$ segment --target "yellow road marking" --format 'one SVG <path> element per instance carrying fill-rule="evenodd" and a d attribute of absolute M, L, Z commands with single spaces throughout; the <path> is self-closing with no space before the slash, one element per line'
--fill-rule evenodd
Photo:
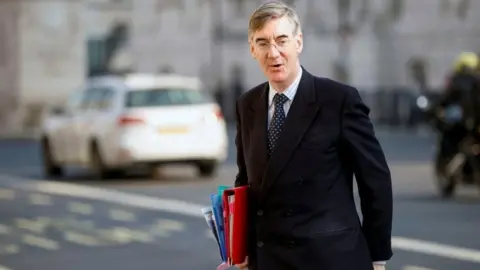
<path fill-rule="evenodd" d="M 135 216 L 133 213 L 123 210 L 114 209 L 109 211 L 109 215 L 111 219 L 116 221 L 131 222 L 135 220 Z"/>
<path fill-rule="evenodd" d="M 56 242 L 52 240 L 34 235 L 30 234 L 24 234 L 22 237 L 22 242 L 28 245 L 32 246 L 49 250 L 58 250 L 60 245 Z"/>
<path fill-rule="evenodd" d="M 8 255 L 15 254 L 19 252 L 19 247 L 17 245 L 11 244 L 9 244 L 2 247 L 1 245 L 0 248 L 0 255 Z M 1 267 L 0 269 L 1 270 Z"/>
<path fill-rule="evenodd" d="M 81 245 L 90 246 L 99 246 L 102 244 L 95 237 L 88 235 L 72 231 L 66 231 L 68 232 L 64 232 L 64 236 L 65 240 L 74 243 Z"/>
<path fill-rule="evenodd" d="M 32 204 L 37 205 L 43 205 L 47 206 L 48 205 L 52 205 L 52 200 L 51 196 L 46 195 L 42 194 L 32 194 L 29 196 Z"/>
<path fill-rule="evenodd" d="M 71 212 L 84 215 L 89 215 L 93 213 L 93 208 L 91 205 L 77 202 L 71 202 L 68 204 L 68 208 Z"/>
<path fill-rule="evenodd" d="M 115 243 L 122 244 L 127 244 L 132 242 L 149 243 L 153 242 L 153 236 L 146 232 L 139 230 L 134 230 L 124 227 L 116 227 L 109 230 L 104 230 L 100 231 L 101 236 Z"/>
<path fill-rule="evenodd" d="M 0 188 L 0 199 L 9 200 L 13 200 L 15 197 L 15 191 L 14 191 L 10 189 L 6 189 Z"/>
<path fill-rule="evenodd" d="M 138 242 L 145 243 L 149 243 L 153 242 L 153 237 L 149 234 L 146 232 L 136 230 L 132 230 L 131 232 L 132 236 L 131 234 L 133 240 Z"/>
<path fill-rule="evenodd" d="M 49 218 L 45 217 L 40 217 L 33 220 L 26 219 L 24 218 L 20 218 L 15 220 L 16 226 L 21 229 L 26 230 L 37 233 L 44 233 L 46 228 L 49 226 L 50 220 Z"/>
<path fill-rule="evenodd" d="M 4 266 L 1 266 L 0 264 L 0 270 L 11 270 L 11 269 Z"/>
<path fill-rule="evenodd" d="M 65 230 L 69 228 L 73 228 L 79 230 L 93 230 L 95 226 L 93 221 L 91 220 L 80 220 L 72 218 L 60 218 L 56 219 L 51 220 L 51 227 L 56 229 L 59 230 Z"/>
<path fill-rule="evenodd" d="M 131 230 L 127 228 L 121 227 L 117 227 L 113 229 L 107 231 L 106 230 L 104 235 L 109 239 L 115 242 L 122 244 L 127 244 L 133 241 L 132 236 Z"/>
<path fill-rule="evenodd" d="M 185 230 L 185 226 L 184 223 L 175 220 L 167 219 L 158 219 L 151 229 L 151 234 L 162 237 L 167 237 L 171 236 L 172 232 L 180 232 Z"/>

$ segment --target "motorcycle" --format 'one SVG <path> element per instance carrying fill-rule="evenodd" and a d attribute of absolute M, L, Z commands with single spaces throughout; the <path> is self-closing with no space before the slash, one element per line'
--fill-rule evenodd
<path fill-rule="evenodd" d="M 455 189 L 458 185 L 476 186 L 480 188 L 480 130 L 477 128 L 464 128 L 464 123 L 461 123 L 463 115 L 461 107 L 457 105 L 450 105 L 436 115 L 434 123 L 435 127 L 439 132 L 439 137 L 435 155 L 435 179 L 436 185 L 442 197 L 447 198 L 453 196 Z"/>

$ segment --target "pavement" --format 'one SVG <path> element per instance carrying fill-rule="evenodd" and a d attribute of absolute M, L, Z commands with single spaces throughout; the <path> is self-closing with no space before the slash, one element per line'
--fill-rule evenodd
<path fill-rule="evenodd" d="M 88 171 L 70 168 L 67 178 L 61 180 L 45 179 L 40 174 L 40 156 L 38 142 L 28 139 L 0 140 L 0 238 L 0 270 L 19 270 L 42 269 L 56 270 L 95 269 L 146 269 L 183 270 L 192 269 L 207 270 L 214 269 L 219 261 L 217 248 L 199 211 L 201 207 L 208 204 L 208 195 L 220 184 L 232 184 L 235 173 L 233 138 L 231 129 L 231 145 L 229 157 L 215 176 L 207 179 L 199 179 L 192 168 L 185 166 L 170 166 L 162 169 L 162 178 L 154 180 L 140 174 L 104 181 L 92 181 Z M 452 200 L 443 200 L 438 197 L 432 181 L 431 166 L 430 162 L 435 144 L 435 137 L 427 132 L 406 132 L 399 130 L 395 132 L 379 128 L 377 134 L 387 156 L 392 172 L 395 199 L 393 236 L 394 257 L 388 262 L 387 269 L 402 270 L 480 270 L 480 198 L 478 190 L 462 187 Z"/>

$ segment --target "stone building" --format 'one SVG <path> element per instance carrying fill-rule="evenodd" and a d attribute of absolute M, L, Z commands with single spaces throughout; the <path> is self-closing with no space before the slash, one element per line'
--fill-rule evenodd
<path fill-rule="evenodd" d="M 60 102 L 90 74 L 99 69 L 127 69 L 142 72 L 174 72 L 201 77 L 209 90 L 222 89 L 225 100 L 233 101 L 234 89 L 247 89 L 263 81 L 263 76 L 249 52 L 246 29 L 249 15 L 263 0 L 39 0 L 0 1 L 0 124 L 3 128 L 9 123 L 24 123 L 28 117 L 25 108 L 40 104 Z M 305 47 L 302 57 L 302 64 L 315 74 L 344 80 L 364 90 L 374 90 L 379 87 L 414 86 L 419 84 L 431 88 L 441 88 L 451 63 L 460 51 L 480 51 L 480 1 L 466 0 L 289 0 L 297 9 L 304 25 Z M 412 76 L 411 67 L 414 62 L 417 69 L 416 76 Z M 236 88 L 234 81 L 243 86 Z"/>
<path fill-rule="evenodd" d="M 83 49 L 84 37 L 84 26 L 80 18 L 82 14 L 77 11 L 81 9 L 83 3 L 79 0 L 61 1 L 22 1 L 0 1 L 0 119 L 2 131 L 26 127 L 37 121 L 41 111 L 41 103 L 52 102 L 67 94 L 83 80 L 85 71 L 84 65 L 85 53 Z"/>
<path fill-rule="evenodd" d="M 297 0 L 293 2 L 299 12 L 304 24 L 305 40 L 305 50 L 302 56 L 303 64 L 315 73 L 337 78 L 336 68 L 338 63 L 348 62 L 349 82 L 362 88 L 374 88 L 380 85 L 385 86 L 408 85 L 414 83 L 409 67 L 412 62 L 424 62 L 426 86 L 435 88 L 441 86 L 452 61 L 460 51 L 480 51 L 480 38 L 478 34 L 480 27 L 480 2 L 468 0 L 365 0 L 359 1 Z M 250 87 L 262 81 L 263 77 L 250 55 L 246 38 L 246 28 L 249 14 L 262 0 L 180 0 L 164 1 L 134 1 L 133 5 L 130 47 L 135 69 L 143 71 L 154 71 L 161 65 L 172 65 L 176 71 L 192 75 L 202 76 L 210 82 L 221 80 L 230 81 L 231 70 L 240 65 L 244 70 L 246 87 Z M 339 19 L 338 2 L 350 3 L 350 8 L 345 13 L 352 30 L 346 35 L 339 35 L 339 25 L 343 25 Z"/>

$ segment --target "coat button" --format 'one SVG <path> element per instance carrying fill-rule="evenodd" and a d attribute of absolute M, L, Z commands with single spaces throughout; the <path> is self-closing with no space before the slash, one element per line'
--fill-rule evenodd
<path fill-rule="evenodd" d="M 292 210 L 287 210 L 285 213 L 286 216 L 288 217 L 292 216 L 293 212 Z"/>
<path fill-rule="evenodd" d="M 304 181 L 304 179 L 302 178 L 300 178 L 296 181 L 297 185 L 303 185 Z"/>
<path fill-rule="evenodd" d="M 258 241 L 257 243 L 257 247 L 259 247 L 259 248 L 263 247 L 264 243 L 262 241 Z"/>
<path fill-rule="evenodd" d="M 259 216 L 263 216 L 264 213 L 263 210 L 259 209 L 257 212 L 258 217 Z"/>

